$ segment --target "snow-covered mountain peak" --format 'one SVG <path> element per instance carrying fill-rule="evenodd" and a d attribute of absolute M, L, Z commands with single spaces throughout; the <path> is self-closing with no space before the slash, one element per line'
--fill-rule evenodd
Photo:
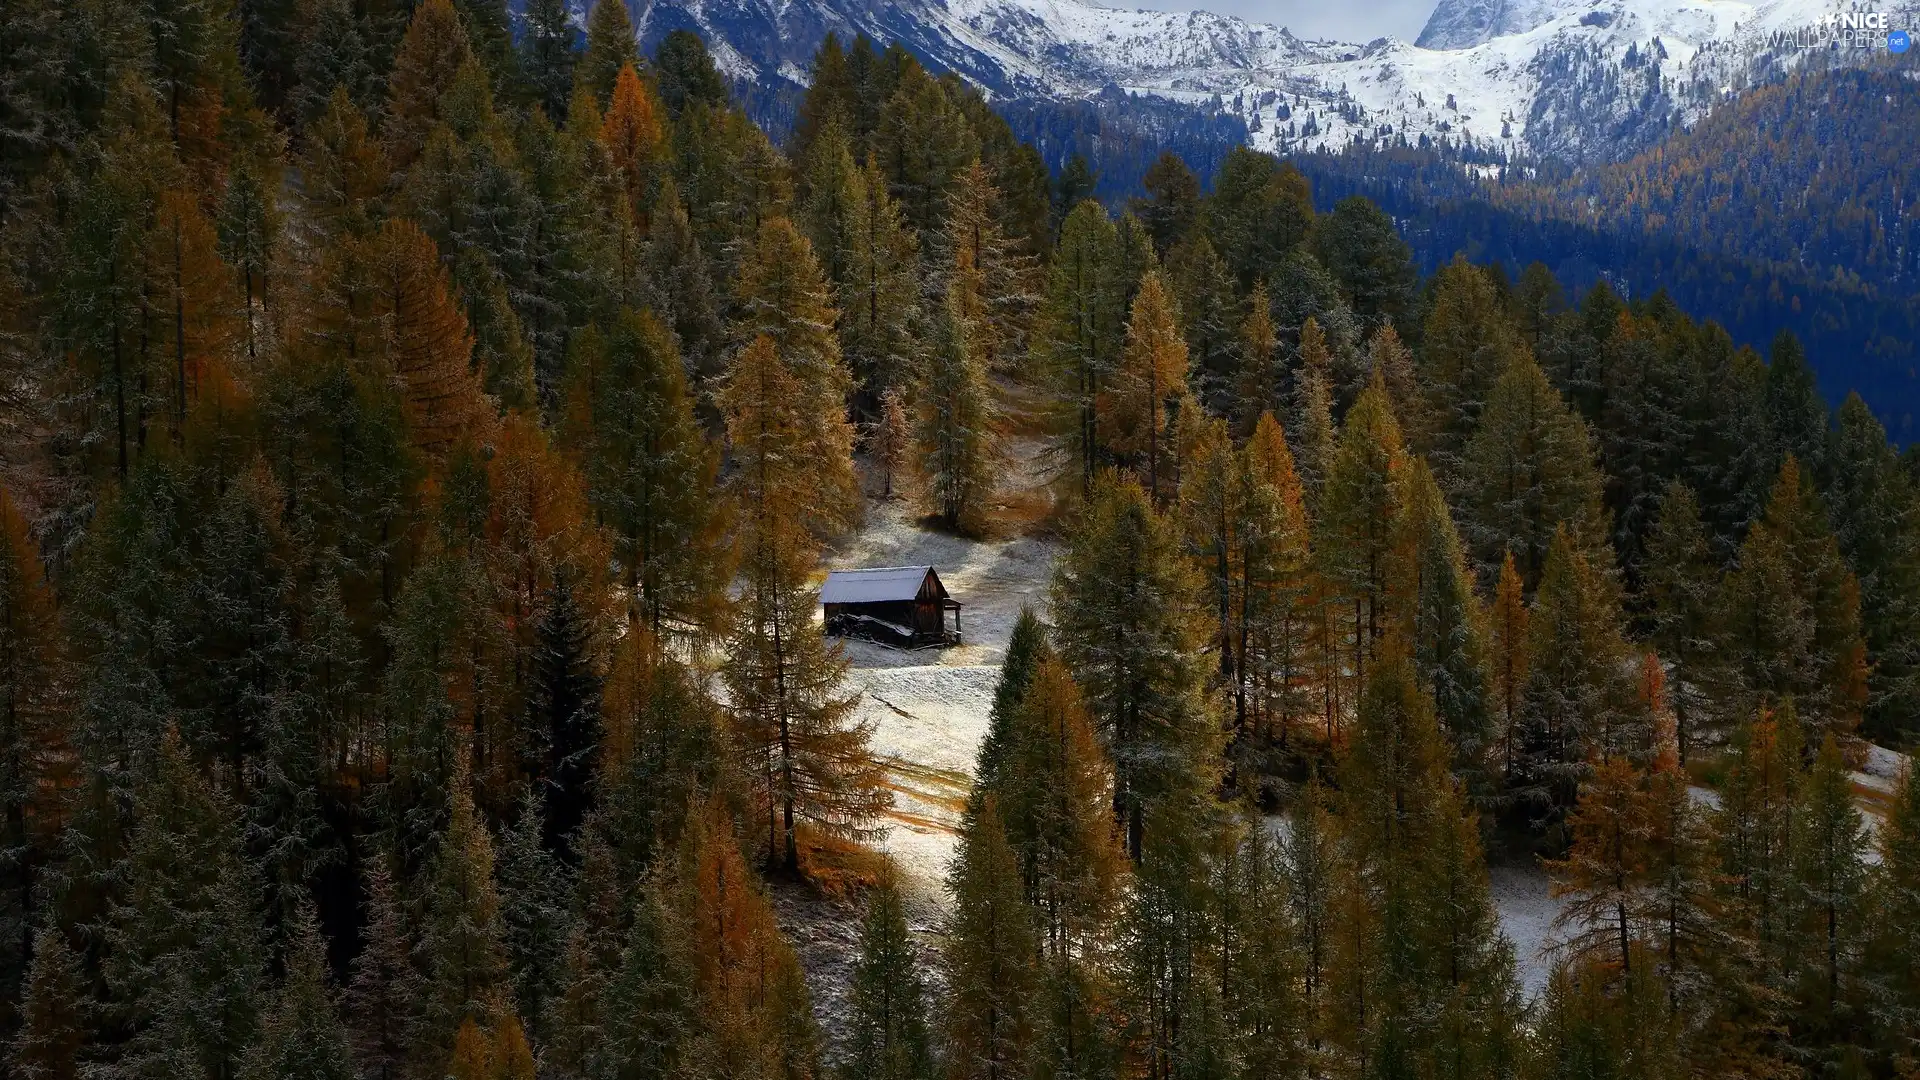
<path fill-rule="evenodd" d="M 811 54 L 826 31 L 900 42 L 934 69 L 957 72 L 995 97 L 1087 98 L 1112 88 L 1235 113 L 1245 120 L 1255 146 L 1276 151 L 1341 146 L 1355 140 L 1432 139 L 1512 152 L 1588 157 L 1628 152 L 1695 118 L 1732 88 L 1800 61 L 1802 54 L 1773 46 L 1770 33 L 1811 26 L 1854 0 L 1441 0 L 1416 43 L 1380 38 L 1366 45 L 1302 39 L 1285 28 L 1202 11 L 1127 10 L 1080 0 L 638 0 L 644 36 L 652 41 L 683 25 L 701 33 L 728 74 L 764 82 L 802 83 Z M 1904 20 L 1920 7 L 1920 0 L 1883 0 Z"/>

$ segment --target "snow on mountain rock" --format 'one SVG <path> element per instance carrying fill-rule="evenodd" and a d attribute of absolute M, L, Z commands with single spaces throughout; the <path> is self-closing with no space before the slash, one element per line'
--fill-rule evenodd
<path fill-rule="evenodd" d="M 1578 158 L 1627 154 L 1692 121 L 1727 94 L 1798 63 L 1804 54 L 1772 46 L 1771 34 L 1816 25 L 1826 16 L 1855 7 L 1851 0 L 1441 0 L 1415 44 L 1381 38 L 1366 45 L 1301 39 L 1285 28 L 1212 13 L 1123 10 L 1080 0 L 642 0 L 637 23 L 648 47 L 677 27 L 700 32 L 729 76 L 771 86 L 804 85 L 806 65 L 825 32 L 902 43 L 932 69 L 957 72 L 993 96 L 1060 100 L 1090 97 L 1109 87 L 1232 112 L 1246 121 L 1255 146 L 1278 152 L 1340 147 L 1354 140 L 1430 139 L 1500 151 Z M 1912 24 L 1920 0 L 1884 0 L 1897 25 Z"/>

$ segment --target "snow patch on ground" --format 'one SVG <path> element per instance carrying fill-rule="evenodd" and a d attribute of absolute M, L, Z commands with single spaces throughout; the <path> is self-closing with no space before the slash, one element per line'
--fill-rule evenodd
<path fill-rule="evenodd" d="M 908 902 L 910 918 L 931 924 L 937 922 L 945 906 L 944 882 L 953 855 L 957 829 L 973 779 L 974 765 L 999 673 L 994 666 L 926 666 L 870 668 L 853 671 L 848 683 L 863 692 L 859 716 L 872 727 L 871 747 L 886 766 L 895 801 L 872 845 L 894 858 Z"/>
<path fill-rule="evenodd" d="M 1529 864 L 1489 866 L 1489 883 L 1502 932 L 1513 943 L 1517 967 L 1525 996 L 1537 1001 L 1543 993 L 1555 961 L 1554 950 L 1558 940 L 1553 924 L 1565 905 L 1552 896 L 1548 875 L 1539 865 Z"/>

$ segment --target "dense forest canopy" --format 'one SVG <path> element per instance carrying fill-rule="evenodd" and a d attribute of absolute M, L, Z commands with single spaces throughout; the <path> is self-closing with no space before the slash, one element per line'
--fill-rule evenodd
<path fill-rule="evenodd" d="M 823 42 L 784 149 L 749 121 L 697 37 L 679 32 L 642 58 L 623 3 L 596 4 L 580 39 L 562 0 L 529 0 L 516 37 L 502 1 L 16 0 L 0 18 L 0 1017 L 9 1074 L 29 1078 L 1054 1078 L 1910 1076 L 1920 1064 L 1920 788 L 1908 770 L 1863 813 L 1853 769 L 1920 735 L 1920 480 L 1858 395 L 1831 409 L 1791 333 L 1760 354 L 1674 303 L 1456 259 L 1423 276 L 1394 219 L 1363 197 L 1321 206 L 1301 171 L 1243 147 L 1223 155 L 1208 186 L 1174 153 L 1155 158 L 1123 213 L 1098 203 L 1084 160 L 1055 174 L 973 88 L 865 40 Z M 893 797 L 839 645 L 819 632 L 818 570 L 876 500 L 902 498 L 955 537 L 1037 529 L 1058 552 L 1043 604 L 1012 628 L 934 934 L 911 927 L 894 870 L 865 848 Z M 1566 904 L 1545 995 L 1526 999 L 1490 893 L 1486 850 L 1545 862 Z M 774 900 L 832 883 L 860 900 L 850 971 L 803 971 Z M 1025 444 L 1051 476 L 1048 510 L 1018 521 L 998 497 Z M 822 978 L 846 1004 L 822 1026 Z"/>

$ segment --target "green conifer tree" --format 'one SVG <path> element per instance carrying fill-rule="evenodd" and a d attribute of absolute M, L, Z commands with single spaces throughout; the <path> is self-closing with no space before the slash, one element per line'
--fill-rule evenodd
<path fill-rule="evenodd" d="M 951 530 L 978 535 L 983 529 L 1004 460 L 997 431 L 999 412 L 987 379 L 987 361 L 981 339 L 988 331 L 982 324 L 964 315 L 961 301 L 950 295 L 938 323 L 937 337 L 929 351 L 914 391 L 915 411 L 914 436 L 919 487 L 931 510 Z"/>
<path fill-rule="evenodd" d="M 336 1016 L 327 981 L 324 944 L 315 915 L 304 906 L 296 911 L 289 937 L 285 982 L 263 1015 L 260 1040 L 251 1049 L 239 1074 L 242 1080 L 351 1080 L 355 1075 L 345 1033 Z"/>
<path fill-rule="evenodd" d="M 1383 383 L 1376 378 L 1348 412 L 1316 506 L 1318 531 L 1314 547 L 1321 573 L 1340 608 L 1341 634 L 1350 658 L 1347 672 L 1356 687 L 1364 684 L 1372 657 L 1392 624 L 1389 608 L 1395 528 L 1403 512 L 1406 462 L 1402 441 Z"/>
<path fill-rule="evenodd" d="M 238 815 L 229 797 L 203 780 L 178 735 L 168 733 L 135 789 L 133 823 L 123 870 L 125 890 L 110 909 L 105 929 L 107 963 L 104 972 L 114 1014 L 129 1036 L 118 1048 L 117 1065 L 133 1075 L 157 1075 L 184 1067 L 211 1076 L 236 1075 L 260 1031 L 259 1003 L 264 953 L 260 923 L 254 909 L 260 885 L 241 847 Z"/>
<path fill-rule="evenodd" d="M 1861 618 L 1870 665 L 1864 727 L 1869 733 L 1885 739 L 1920 724 L 1920 497 L 1910 473 L 1902 469 L 1882 427 L 1858 395 L 1849 395 L 1839 410 L 1827 491 L 1836 541 L 1860 580 Z"/>
<path fill-rule="evenodd" d="M 381 1080 L 396 1080 L 403 1075 L 413 1041 L 422 982 L 414 964 L 411 940 L 385 858 L 376 854 L 370 861 L 365 875 L 366 897 L 366 939 L 356 958 L 343 1003 L 351 1034 L 354 1061 L 363 1074 Z"/>
<path fill-rule="evenodd" d="M 1819 495 L 1791 455 L 1784 462 L 1761 517 L 1747 532 L 1735 569 L 1724 581 L 1718 607 L 1727 614 L 1719 651 L 1724 681 L 1721 700 L 1737 719 L 1766 704 L 1791 697 L 1813 732 L 1830 731 L 1844 735 L 1856 728 L 1867 693 L 1865 644 L 1860 628 L 1860 585 L 1840 554 Z"/>
<path fill-rule="evenodd" d="M 1491 580 L 1507 550 L 1512 550 L 1525 583 L 1537 589 L 1556 530 L 1563 528 L 1595 558 L 1607 535 L 1602 499 L 1602 480 L 1586 425 L 1567 407 L 1533 360 L 1520 353 L 1489 388 L 1454 475 L 1466 535 L 1477 569 Z"/>
<path fill-rule="evenodd" d="M 1035 1034 L 1038 947 L 1031 908 L 1024 897 L 1017 855 L 1008 842 L 997 802 L 989 796 L 963 836 L 947 884 L 954 900 L 945 953 L 950 999 L 948 1015 L 948 1069 L 953 1075 L 978 1080 L 1006 1080 L 1025 1075 L 1031 1061 Z"/>
<path fill-rule="evenodd" d="M 421 1036 L 414 1049 L 436 1061 L 445 1057 L 463 1023 L 490 1024 L 499 1017 L 509 976 L 491 836 L 475 809 L 466 768 L 456 769 L 452 782 L 450 817 L 430 867 L 424 918 L 418 953 L 427 974 L 422 990 Z"/>
<path fill-rule="evenodd" d="M 863 169 L 853 175 L 843 243 L 849 266 L 839 291 L 841 349 L 870 414 L 889 390 L 905 388 L 921 351 L 913 330 L 920 311 L 917 242 L 907 229 L 898 204 L 890 196 L 876 160 L 869 156 Z"/>
<path fill-rule="evenodd" d="M 1140 858 L 1148 805 L 1208 781 L 1215 752 L 1212 721 L 1200 693 L 1207 662 L 1200 650 L 1206 632 L 1195 611 L 1198 587 L 1173 523 L 1155 510 L 1137 482 L 1108 476 L 1102 480 L 1074 523 L 1050 588 L 1058 646 L 1081 687 L 1115 765 L 1114 811 L 1132 858 Z"/>
<path fill-rule="evenodd" d="M 860 949 L 852 974 L 850 1034 L 843 1073 L 851 1080 L 929 1080 L 935 1070 L 928 1024 L 926 993 L 920 972 L 921 962 L 908 929 L 900 890 L 890 868 L 869 895 L 861 924 Z"/>
<path fill-rule="evenodd" d="M 636 33 L 625 0 L 596 0 L 587 15 L 584 51 L 574 69 L 574 86 L 590 88 L 599 107 L 605 108 L 611 96 L 620 70 L 630 65 L 638 69 L 644 62 L 638 52 Z"/>
<path fill-rule="evenodd" d="M 1036 669 L 1045 658 L 1054 655 L 1046 626 L 1031 607 L 1023 606 L 1011 632 L 996 684 L 986 732 L 982 737 L 975 770 L 975 792 L 997 790 L 999 775 L 1013 749 L 1015 715 L 1024 699 Z"/>
<path fill-rule="evenodd" d="M 1053 374 L 1071 411 L 1065 449 L 1077 465 L 1083 494 L 1090 491 L 1112 436 L 1103 431 L 1097 405 L 1118 367 L 1125 328 L 1124 284 L 1118 278 L 1116 262 L 1117 235 L 1110 217 L 1098 203 L 1088 199 L 1072 209 L 1063 222 L 1049 273 L 1049 282 L 1035 337 L 1035 351 Z"/>
<path fill-rule="evenodd" d="M 23 984 L 20 1008 L 20 1026 L 6 1056 L 14 1075 L 26 1080 L 78 1080 L 81 1075 L 81 1053 L 86 1041 L 85 991 L 79 958 L 66 941 L 63 931 L 44 927 L 34 935 L 33 959 Z"/>
<path fill-rule="evenodd" d="M 705 636 L 718 629 L 725 564 L 721 549 L 725 519 L 714 496 L 719 459 L 698 424 L 675 336 L 649 311 L 622 310 L 606 335 L 590 328 L 575 339 L 567 390 L 570 443 L 582 468 L 590 501 L 615 538 L 613 553 L 627 592 L 629 621 L 644 622 L 653 634 Z"/>
<path fill-rule="evenodd" d="M 1651 720 L 1632 683 L 1632 656 L 1624 637 L 1616 584 L 1562 529 L 1554 537 L 1539 592 L 1528 618 L 1527 676 L 1521 708 L 1518 756 L 1511 793 L 1539 825 L 1556 828 L 1577 799 L 1580 782 L 1587 776 L 1591 763 L 1621 756 L 1641 762 L 1651 758 L 1654 748 Z"/>
<path fill-rule="evenodd" d="M 1693 748 L 1707 733 L 1698 730 L 1710 712 L 1704 697 L 1713 668 L 1717 612 L 1714 605 L 1714 570 L 1708 539 L 1693 491 L 1676 480 L 1666 489 L 1648 538 L 1641 579 L 1643 604 L 1649 629 L 1648 641 L 1669 667 L 1668 695 L 1676 723 L 1677 752 L 1682 765 Z"/>
<path fill-rule="evenodd" d="M 1790 903 L 1796 917 L 1792 935 L 1798 955 L 1794 958 L 1794 1042 L 1812 1060 L 1838 1063 L 1849 1058 L 1850 1048 L 1867 1041 L 1868 1028 L 1863 1024 L 1861 972 L 1868 935 L 1866 917 L 1868 833 L 1855 803 L 1850 775 L 1834 736 L 1827 734 L 1808 771 L 1792 823 L 1793 894 Z"/>
<path fill-rule="evenodd" d="M 1408 594 L 1394 606 L 1406 623 L 1404 634 L 1411 647 L 1417 681 L 1434 699 L 1437 719 L 1452 748 L 1452 767 L 1474 799 L 1488 799 L 1493 793 L 1495 731 L 1485 626 L 1459 537 L 1439 489 L 1424 461 L 1417 458 L 1410 467 L 1399 557 L 1403 562 L 1397 586 Z"/>

